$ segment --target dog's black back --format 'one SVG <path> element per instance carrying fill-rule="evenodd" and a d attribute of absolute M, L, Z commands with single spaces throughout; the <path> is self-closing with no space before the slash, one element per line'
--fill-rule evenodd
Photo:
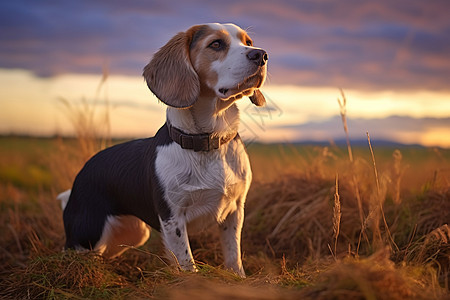
<path fill-rule="evenodd" d="M 100 239 L 108 216 L 129 215 L 136 216 L 156 230 L 160 230 L 159 216 L 164 220 L 170 217 L 170 211 L 166 203 L 163 199 L 162 191 L 156 176 L 154 166 L 156 147 L 173 142 L 168 135 L 167 125 L 164 125 L 153 138 L 135 140 L 113 146 L 97 153 L 86 163 L 75 179 L 69 200 L 63 214 L 66 237 L 66 248 L 76 248 L 80 246 L 87 249 L 92 249 Z"/>

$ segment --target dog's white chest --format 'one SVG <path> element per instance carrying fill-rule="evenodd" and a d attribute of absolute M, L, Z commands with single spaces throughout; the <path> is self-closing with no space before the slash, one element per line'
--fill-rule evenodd
<path fill-rule="evenodd" d="M 247 154 L 242 143 L 237 141 L 231 141 L 216 151 L 208 152 L 197 152 L 182 149 L 178 144 L 172 143 L 168 145 L 158 147 L 155 165 L 156 173 L 164 191 L 164 196 L 173 214 L 179 217 L 184 217 L 187 222 L 210 216 L 220 223 L 230 213 L 236 210 L 236 201 L 245 201 L 241 197 L 245 195 L 251 181 L 251 170 Z"/>

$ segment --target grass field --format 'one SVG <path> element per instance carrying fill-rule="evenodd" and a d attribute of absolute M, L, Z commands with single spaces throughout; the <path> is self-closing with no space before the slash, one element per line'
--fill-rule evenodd
<path fill-rule="evenodd" d="M 198 274 L 184 273 L 166 263 L 159 235 L 154 230 L 149 241 L 142 248 L 129 250 L 120 258 L 108 261 L 91 253 L 62 252 L 64 237 L 61 208 L 55 198 L 58 193 L 70 187 L 75 175 L 89 156 L 104 146 L 96 140 L 90 141 L 12 137 L 1 137 L 0 143 L 0 298 L 12 299 L 71 298 L 120 298 L 225 299 L 445 299 L 449 298 L 450 229 L 450 150 L 413 147 L 390 148 L 373 146 L 376 169 L 369 147 L 353 148 L 353 162 L 349 161 L 347 148 L 285 145 L 247 145 L 255 177 L 246 202 L 246 216 L 243 233 L 243 262 L 248 278 L 241 279 L 223 269 L 220 247 L 214 228 L 192 236 L 191 245 L 200 269 Z"/>

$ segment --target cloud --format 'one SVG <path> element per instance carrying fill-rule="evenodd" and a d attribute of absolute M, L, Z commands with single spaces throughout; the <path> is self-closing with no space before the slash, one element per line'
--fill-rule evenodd
<path fill-rule="evenodd" d="M 447 13 L 450 8 L 450 2 L 443 0 L 429 2 L 417 0 L 362 2 L 357 0 L 343 1 L 307 1 L 287 0 L 281 1 L 239 0 L 219 1 L 118 1 L 18 1 L 3 1 L 0 5 L 0 68 L 20 68 L 30 70 L 40 76 L 52 76 L 64 73 L 100 73 L 103 65 L 108 64 L 110 72 L 117 74 L 139 74 L 154 52 L 177 32 L 195 24 L 207 22 L 233 22 L 249 30 L 257 45 L 266 49 L 269 53 L 270 82 L 276 84 L 291 84 L 309 86 L 337 86 L 347 88 L 380 89 L 449 89 L 447 80 L 450 76 L 450 62 L 447 57 L 450 52 L 450 20 Z"/>
<path fill-rule="evenodd" d="M 448 147 L 450 146 L 450 117 L 446 118 L 416 118 L 404 116 L 390 116 L 385 118 L 375 118 L 371 119 L 361 118 L 348 119 L 348 126 L 350 138 L 354 140 L 363 140 L 367 139 L 366 132 L 369 132 L 372 140 L 386 140 L 394 142 L 408 144 L 430 142 Z M 292 133 L 293 140 L 302 141 L 315 141 L 338 140 L 346 139 L 340 115 L 336 116 L 320 122 L 310 122 L 299 124 L 283 126 L 279 126 L 273 129 L 284 130 Z M 439 132 L 443 134 L 431 142 L 427 136 L 434 132 Z"/>

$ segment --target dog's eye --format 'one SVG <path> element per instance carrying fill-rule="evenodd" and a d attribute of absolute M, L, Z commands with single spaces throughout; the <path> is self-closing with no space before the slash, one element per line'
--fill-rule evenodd
<path fill-rule="evenodd" d="M 246 43 L 247 46 L 253 46 L 253 42 L 251 40 L 247 40 Z"/>
<path fill-rule="evenodd" d="M 219 50 L 223 48 L 223 41 L 221 40 L 217 40 L 213 41 L 211 44 L 210 43 L 208 47 L 213 49 L 215 50 Z"/>

